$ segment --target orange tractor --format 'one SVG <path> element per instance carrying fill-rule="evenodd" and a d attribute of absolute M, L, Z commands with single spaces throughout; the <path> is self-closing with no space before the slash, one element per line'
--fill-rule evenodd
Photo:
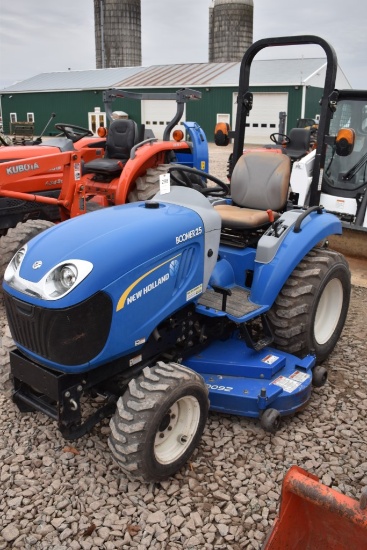
<path fill-rule="evenodd" d="M 4 171 L 0 183 L 2 194 L 0 201 L 0 236 L 6 235 L 7 230 L 28 219 L 42 219 L 50 221 L 56 221 L 60 218 L 58 209 L 52 208 L 44 208 L 29 202 L 9 200 L 6 194 L 7 191 L 16 191 L 57 198 L 61 189 L 63 178 L 61 166 L 55 165 L 52 170 L 48 170 L 42 173 L 35 173 L 33 163 L 28 160 L 37 157 L 75 151 L 81 152 L 84 163 L 103 156 L 105 144 L 105 140 L 94 136 L 90 130 L 70 124 L 59 123 L 54 126 L 61 133 L 57 137 L 43 139 L 42 137 L 46 129 L 55 116 L 53 112 L 41 135 L 33 141 L 23 145 L 10 145 L 6 142 L 0 149 L 0 164 L 18 160 L 22 161 L 16 166 Z M 11 174 L 17 176 L 16 180 L 7 176 Z"/>

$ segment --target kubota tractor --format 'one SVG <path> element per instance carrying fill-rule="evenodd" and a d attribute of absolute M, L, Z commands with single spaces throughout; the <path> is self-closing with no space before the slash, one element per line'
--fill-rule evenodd
<path fill-rule="evenodd" d="M 328 57 L 328 76 L 321 110 L 329 111 L 328 88 L 334 86 L 336 59 L 333 49 L 322 38 L 304 36 L 260 40 L 250 47 L 243 58 L 239 87 L 239 104 L 234 147 L 235 166 L 231 183 L 232 197 L 227 197 L 227 186 L 220 183 L 222 199 L 210 196 L 210 187 L 199 191 L 172 166 L 168 171 L 183 185 L 169 187 L 166 180 L 153 199 L 102 209 L 55 226 L 21 247 L 9 264 L 4 277 L 4 300 L 11 333 L 17 349 L 9 354 L 14 387 L 13 399 L 21 411 L 41 411 L 55 420 L 64 437 L 72 439 L 83 435 L 104 418 L 112 415 L 109 445 L 116 461 L 128 476 L 150 481 L 165 479 L 182 467 L 198 445 L 207 420 L 208 409 L 259 418 L 264 429 L 273 432 L 279 427 L 281 417 L 301 410 L 310 398 L 312 384 L 322 387 L 328 374 L 322 363 L 335 347 L 346 319 L 350 293 L 350 272 L 343 256 L 324 247 L 328 235 L 341 232 L 340 220 L 320 207 L 287 209 L 290 163 L 288 156 L 262 152 L 243 155 L 250 68 L 254 55 L 267 46 L 316 43 L 323 47 Z M 83 403 L 98 396 L 99 401 L 88 415 Z"/>
<path fill-rule="evenodd" d="M 44 138 L 43 134 L 56 115 L 52 113 L 51 117 L 41 135 L 30 144 L 26 145 L 13 145 L 5 146 L 0 149 L 0 164 L 16 161 L 21 161 L 16 166 L 8 167 L 2 171 L 0 182 L 0 236 L 4 236 L 10 228 L 14 228 L 19 223 L 30 219 L 45 220 L 51 222 L 56 222 L 61 218 L 58 208 L 32 201 L 16 200 L 6 196 L 6 191 L 13 191 L 36 194 L 41 196 L 58 198 L 64 177 L 61 166 L 55 166 L 53 170 L 43 173 L 35 172 L 35 163 L 29 160 L 35 157 L 53 155 L 69 151 L 80 151 L 84 163 L 104 155 L 105 140 L 94 136 L 90 130 L 70 124 L 59 123 L 54 126 L 61 134 L 55 138 Z M 17 175 L 16 180 L 8 178 L 9 175 Z"/>

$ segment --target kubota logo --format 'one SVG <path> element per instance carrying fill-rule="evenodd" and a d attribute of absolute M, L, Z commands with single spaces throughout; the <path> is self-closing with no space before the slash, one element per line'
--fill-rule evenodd
<path fill-rule="evenodd" d="M 26 163 L 28 164 L 23 164 L 16 166 L 11 167 L 6 169 L 7 174 L 10 175 L 16 174 L 28 171 L 35 170 L 39 168 L 39 165 L 36 163 Z"/>

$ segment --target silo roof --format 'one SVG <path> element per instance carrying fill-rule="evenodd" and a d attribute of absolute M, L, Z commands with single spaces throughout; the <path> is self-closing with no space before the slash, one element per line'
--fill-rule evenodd
<path fill-rule="evenodd" d="M 253 0 L 214 0 L 214 6 L 220 5 L 223 4 L 245 4 L 253 6 Z"/>

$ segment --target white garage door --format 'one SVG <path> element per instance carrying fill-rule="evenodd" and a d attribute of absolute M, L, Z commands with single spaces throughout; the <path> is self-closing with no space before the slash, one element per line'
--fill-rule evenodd
<path fill-rule="evenodd" d="M 279 112 L 287 112 L 288 108 L 288 93 L 265 93 L 259 92 L 253 94 L 253 106 L 247 119 L 247 125 L 245 135 L 245 144 L 265 144 L 270 143 L 269 135 L 279 131 Z M 235 125 L 237 110 L 237 93 L 233 93 L 233 124 Z"/>
<path fill-rule="evenodd" d="M 177 110 L 177 104 L 175 101 L 165 100 L 143 100 L 141 108 L 141 119 L 143 124 L 145 124 L 146 128 L 152 130 L 156 138 L 162 139 L 164 131 L 167 125 L 173 118 Z M 184 112 L 180 122 L 186 121 L 186 105 L 184 105 Z M 174 129 L 180 128 L 184 131 L 183 125 L 177 125 Z"/>

